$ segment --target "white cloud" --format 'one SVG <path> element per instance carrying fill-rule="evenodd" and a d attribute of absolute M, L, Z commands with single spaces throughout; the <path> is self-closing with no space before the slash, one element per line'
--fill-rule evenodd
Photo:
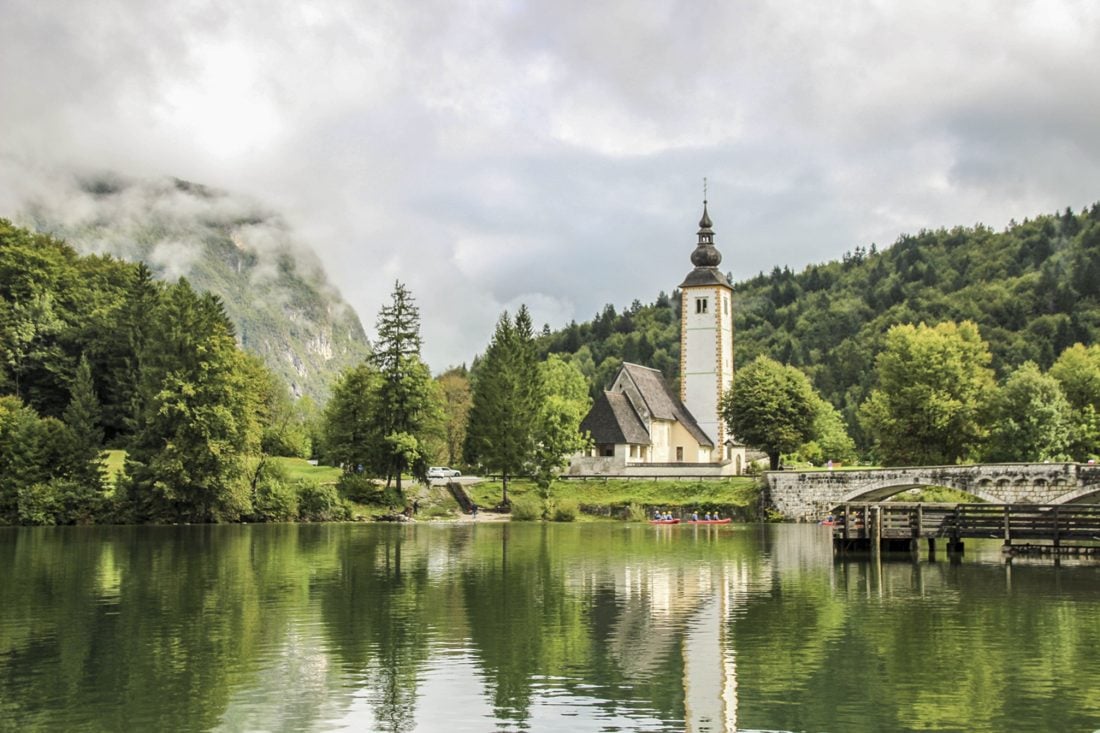
<path fill-rule="evenodd" d="M 838 257 L 856 245 L 889 244 L 902 232 L 981 221 L 998 228 L 1010 219 L 1100 200 L 1100 107 L 1092 90 L 1100 87 L 1100 5 L 1071 0 L 898 3 L 870 0 L 849 3 L 767 2 L 561 2 L 359 0 L 152 4 L 131 0 L 72 5 L 8 0 L 0 30 L 0 216 L 11 216 L 28 200 L 64 197 L 67 186 L 47 183 L 59 171 L 109 169 L 131 176 L 176 176 L 241 193 L 283 213 L 298 237 L 314 245 L 328 273 L 370 329 L 396 278 L 408 283 L 422 308 L 426 354 L 435 369 L 468 360 L 484 347 L 500 312 L 527 301 L 539 325 L 591 317 L 606 301 L 621 305 L 674 289 L 688 268 L 703 175 L 711 179 L 711 208 L 726 266 L 737 276 Z M 90 200 L 71 196 L 59 210 L 77 222 L 89 216 Z"/>

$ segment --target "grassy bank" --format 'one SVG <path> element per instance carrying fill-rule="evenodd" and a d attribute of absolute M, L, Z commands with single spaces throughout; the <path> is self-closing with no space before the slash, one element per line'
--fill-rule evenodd
<path fill-rule="evenodd" d="M 639 509 L 661 508 L 671 512 L 720 510 L 744 516 L 754 514 L 759 503 L 760 491 L 755 479 L 747 477 L 732 477 L 724 480 L 607 479 L 575 480 L 560 480 L 554 483 L 551 493 L 555 502 L 574 503 L 583 507 L 623 508 L 633 505 Z M 489 507 L 500 503 L 503 487 L 499 480 L 488 480 L 466 487 L 471 498 L 481 506 Z M 527 496 L 537 496 L 537 490 L 533 482 L 523 479 L 509 480 L 509 497 L 515 499 Z"/>

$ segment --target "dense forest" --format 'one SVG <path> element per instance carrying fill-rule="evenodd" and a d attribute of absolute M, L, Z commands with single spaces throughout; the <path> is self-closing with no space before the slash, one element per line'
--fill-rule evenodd
<path fill-rule="evenodd" d="M 883 249 L 858 247 L 838 261 L 809 266 L 798 273 L 779 267 L 735 284 L 735 364 L 740 368 L 761 354 L 804 370 L 822 396 L 841 411 L 855 436 L 859 437 L 858 409 L 874 387 L 876 355 L 884 348 L 887 333 L 893 325 L 971 321 L 976 324 L 992 355 L 992 368 L 1000 379 L 1029 360 L 1047 370 L 1066 348 L 1076 343 L 1094 344 L 1100 334 L 1100 203 L 1076 214 L 1071 210 L 1010 223 L 1001 233 L 982 225 L 925 231 L 900 237 L 893 246 Z M 572 323 L 557 332 L 545 328 L 538 342 L 543 353 L 566 353 L 588 378 L 593 394 L 604 388 L 623 359 L 660 369 L 673 381 L 679 377 L 679 293 L 661 293 L 651 305 L 636 302 L 621 312 L 609 304 L 588 323 Z"/>
<path fill-rule="evenodd" d="M 185 278 L 169 284 L 154 279 L 148 268 L 106 256 L 80 256 L 63 241 L 15 227 L 0 218 L 0 523 L 48 524 L 99 521 L 164 522 L 288 518 L 303 514 L 322 517 L 339 504 L 336 496 L 301 495 L 266 473 L 265 454 L 306 454 L 310 438 L 298 406 L 293 405 L 285 383 L 238 345 L 234 327 L 217 295 L 197 291 Z M 125 470 L 117 487 L 109 487 L 102 474 L 101 450 L 107 445 L 128 450 Z"/>

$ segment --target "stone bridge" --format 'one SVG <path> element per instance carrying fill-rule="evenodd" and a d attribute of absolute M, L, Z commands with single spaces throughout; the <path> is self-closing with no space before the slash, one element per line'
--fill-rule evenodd
<path fill-rule="evenodd" d="M 804 471 L 768 472 L 767 479 L 771 502 L 787 520 L 817 520 L 824 517 L 833 507 L 846 502 L 879 501 L 908 489 L 934 486 L 955 488 L 990 503 L 1059 504 L 1100 502 L 1100 465 L 1065 463 L 1016 463 L 905 467 L 862 470 Z"/>

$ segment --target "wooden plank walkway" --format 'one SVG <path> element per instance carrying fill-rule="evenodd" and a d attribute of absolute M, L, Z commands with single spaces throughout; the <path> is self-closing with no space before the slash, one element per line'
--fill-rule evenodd
<path fill-rule="evenodd" d="M 850 503 L 837 506 L 832 512 L 834 545 L 839 551 L 880 549 L 889 550 L 916 550 L 921 539 L 926 539 L 932 552 L 936 538 L 945 538 L 949 551 L 961 551 L 963 538 L 991 538 L 1003 540 L 1006 551 L 1073 552 L 1100 552 L 1100 504 L 1048 505 L 1024 504 L 945 504 L 884 502 L 879 503 Z M 1032 545 L 1032 540 L 1047 544 Z"/>

